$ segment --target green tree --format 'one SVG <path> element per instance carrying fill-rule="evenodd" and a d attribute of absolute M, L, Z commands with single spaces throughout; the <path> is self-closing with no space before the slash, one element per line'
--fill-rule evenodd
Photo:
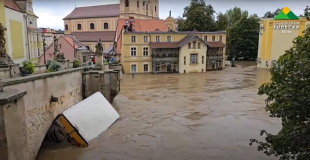
<path fill-rule="evenodd" d="M 232 27 L 240 21 L 238 20 L 241 20 L 243 18 L 247 18 L 249 16 L 248 11 L 244 10 L 242 10 L 242 9 L 238 7 L 234 7 L 234 8 L 227 11 L 226 10 L 226 14 L 228 22 L 228 27 Z"/>
<path fill-rule="evenodd" d="M 264 142 L 260 142 L 255 139 L 251 139 L 250 146 L 254 143 L 258 143 L 258 150 L 263 152 L 268 155 L 280 156 L 279 160 L 310 160 L 310 71 L 310 28 L 308 28 L 303 36 L 300 36 L 294 39 L 293 43 L 293 47 L 286 51 L 284 55 L 280 57 L 275 65 L 270 69 L 271 75 L 271 81 L 262 85 L 259 89 L 258 95 L 268 95 L 267 101 L 266 110 L 270 112 L 270 117 L 277 118 L 281 118 L 282 122 L 282 129 L 275 135 L 268 133 L 265 130 L 261 131 L 261 135 L 266 135 Z"/>
<path fill-rule="evenodd" d="M 259 25 L 258 20 L 259 20 L 255 15 L 253 16 L 247 17 L 243 17 L 234 25 L 229 29 L 228 34 L 227 48 L 229 51 L 229 59 L 233 59 L 232 66 L 234 66 L 234 59 L 237 58 L 242 57 L 246 60 L 254 60 L 257 56 L 258 49 L 259 33 Z"/>
<path fill-rule="evenodd" d="M 219 12 L 217 16 L 216 25 L 217 30 L 226 30 L 228 26 L 228 19 L 227 15 L 223 14 L 224 13 Z"/>
<path fill-rule="evenodd" d="M 264 18 L 273 18 L 280 13 L 283 9 L 284 8 L 279 9 L 281 8 L 277 8 L 274 12 L 269 11 L 264 14 Z"/>
<path fill-rule="evenodd" d="M 203 0 L 191 0 L 190 5 L 184 8 L 183 18 L 182 16 L 183 22 L 179 24 L 180 30 L 185 31 L 192 31 L 196 29 L 196 30 L 203 31 L 215 31 L 216 29 L 215 19 L 214 15 L 215 11 L 211 5 L 206 5 L 205 1 Z"/>

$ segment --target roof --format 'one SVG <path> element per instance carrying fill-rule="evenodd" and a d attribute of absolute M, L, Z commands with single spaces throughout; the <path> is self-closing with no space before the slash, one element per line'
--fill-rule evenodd
<path fill-rule="evenodd" d="M 178 42 L 150 42 L 149 44 L 151 48 L 179 48 L 183 46 L 193 39 L 198 40 L 204 43 L 209 47 L 226 47 L 226 45 L 224 43 L 220 42 L 206 42 L 202 40 L 199 36 L 195 35 L 190 35 L 190 34 L 186 36 Z"/>
<path fill-rule="evenodd" d="M 63 20 L 72 19 L 88 18 L 92 18 L 111 17 L 118 17 L 120 14 L 120 4 L 111 4 L 107 5 L 91 6 L 82 7 L 78 7 L 74 9 L 71 13 L 64 18 L 63 19 Z"/>
<path fill-rule="evenodd" d="M 166 31 L 158 31 L 160 32 L 156 31 L 149 31 L 146 33 L 151 34 L 168 34 L 166 33 L 173 34 L 226 34 L 226 31 L 217 31 L 209 32 L 189 31 L 172 31 L 174 32 Z M 141 34 L 145 34 L 145 30 L 144 32 L 138 31 L 134 32 L 125 32 L 128 33 Z"/>
<path fill-rule="evenodd" d="M 17 5 L 23 13 L 27 13 L 29 15 L 33 16 L 37 18 L 39 18 L 39 17 L 35 15 L 32 11 L 26 10 L 26 6 L 25 8 L 27 1 L 25 0 L 15 0 L 15 1 Z"/>
<path fill-rule="evenodd" d="M 224 43 L 220 42 L 206 42 L 206 44 L 210 47 L 226 47 L 226 45 Z"/>
<path fill-rule="evenodd" d="M 131 20 L 125 19 L 120 19 L 118 20 L 117 35 L 117 53 L 121 54 L 121 45 L 122 39 L 121 35 L 123 28 L 124 25 L 126 25 L 126 21 L 132 22 L 134 28 L 136 32 L 146 33 L 144 32 L 148 31 L 154 31 L 157 29 L 159 29 L 161 31 L 167 32 L 168 30 L 165 24 L 165 21 L 163 20 L 156 20 L 138 19 Z"/>
<path fill-rule="evenodd" d="M 4 0 L 4 6 L 13 10 L 20 12 L 22 12 L 18 5 L 16 4 L 14 0 Z"/>
<path fill-rule="evenodd" d="M 70 35 L 62 35 L 57 39 L 59 40 L 60 38 L 64 38 L 70 45 L 71 46 L 75 48 L 76 49 L 87 49 L 87 46 L 83 44 Z M 47 50 L 53 46 L 54 46 L 54 43 L 52 43 L 52 44 L 46 47 L 46 51 Z M 43 54 L 39 57 L 41 57 L 45 54 Z"/>
<path fill-rule="evenodd" d="M 151 48 L 179 48 L 179 42 L 150 42 L 149 44 Z"/>
<path fill-rule="evenodd" d="M 100 38 L 102 41 L 103 42 L 114 42 L 115 38 L 115 31 L 98 31 L 94 32 L 73 32 L 70 34 L 74 34 L 76 39 L 79 41 L 84 42 L 97 42 Z"/>

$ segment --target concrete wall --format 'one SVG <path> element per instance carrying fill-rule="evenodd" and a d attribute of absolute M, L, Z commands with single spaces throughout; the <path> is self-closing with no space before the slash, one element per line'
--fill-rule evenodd
<path fill-rule="evenodd" d="M 79 68 L 75 69 L 69 69 L 53 73 L 49 73 L 4 80 L 4 91 L 19 90 L 23 90 L 27 92 L 27 94 L 16 102 L 23 104 L 13 104 L 18 106 L 16 111 L 10 111 L 5 115 L 22 114 L 21 117 L 26 117 L 23 119 L 27 130 L 25 134 L 19 134 L 22 132 L 12 132 L 6 133 L 7 140 L 11 136 L 19 140 L 25 140 L 24 144 L 28 146 L 28 150 L 26 156 L 28 156 L 30 160 L 34 160 L 38 152 L 46 133 L 55 117 L 62 112 L 76 104 L 82 100 L 82 73 L 85 68 Z M 7 128 L 11 128 L 12 130 L 22 123 L 12 121 L 12 116 L 5 116 L 4 122 L 10 122 L 10 125 L 7 125 Z M 50 100 L 52 95 L 59 98 L 59 101 L 55 103 L 51 103 Z M 17 143 L 12 143 L 13 147 L 19 148 Z M 0 126 L 0 132 L 3 127 L 5 126 Z M 19 112 L 24 112 L 23 114 Z"/>
<path fill-rule="evenodd" d="M 7 54 L 11 56 L 13 59 L 15 63 L 20 63 L 25 60 L 27 59 L 27 40 L 25 34 L 26 36 L 26 26 L 24 22 L 24 20 L 23 13 L 7 8 L 5 8 L 6 23 L 8 30 L 6 33 L 7 35 Z"/>

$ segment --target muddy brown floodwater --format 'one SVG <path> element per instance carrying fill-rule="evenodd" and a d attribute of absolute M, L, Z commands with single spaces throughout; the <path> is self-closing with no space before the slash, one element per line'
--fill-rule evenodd
<path fill-rule="evenodd" d="M 264 109 L 264 98 L 257 95 L 257 88 L 264 82 L 268 81 L 270 77 L 267 69 L 257 69 L 254 62 L 239 62 L 237 68 L 228 67 L 222 71 L 213 71 L 205 73 L 179 74 L 137 74 L 134 79 L 129 75 L 124 75 L 121 84 L 121 93 L 117 96 L 113 105 L 122 117 L 110 129 L 102 134 L 95 140 L 91 142 L 89 147 L 84 149 L 74 148 L 63 148 L 58 145 L 51 145 L 43 142 L 37 160 L 275 160 L 276 158 L 266 156 L 249 145 L 249 138 L 260 138 L 259 133 L 262 128 L 274 134 L 281 129 L 280 120 L 270 118 Z"/>

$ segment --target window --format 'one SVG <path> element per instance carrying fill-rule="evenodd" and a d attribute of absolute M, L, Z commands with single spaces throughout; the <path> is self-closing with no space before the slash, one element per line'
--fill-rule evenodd
<path fill-rule="evenodd" d="M 206 35 L 205 37 L 204 35 L 204 41 L 207 41 L 208 40 Z"/>
<path fill-rule="evenodd" d="M 215 41 L 215 36 L 212 36 L 212 41 Z"/>
<path fill-rule="evenodd" d="M 131 36 L 131 42 L 136 42 L 136 36 Z"/>
<path fill-rule="evenodd" d="M 169 32 L 171 28 L 171 27 L 169 25 L 167 28 Z"/>
<path fill-rule="evenodd" d="M 157 12 L 157 7 L 155 5 L 155 12 Z"/>
<path fill-rule="evenodd" d="M 143 56 L 148 56 L 149 54 L 148 47 L 143 47 Z"/>
<path fill-rule="evenodd" d="M 156 42 L 160 42 L 160 36 L 156 36 Z"/>
<path fill-rule="evenodd" d="M 137 1 L 137 8 L 139 8 L 139 1 Z"/>
<path fill-rule="evenodd" d="M 129 0 L 125 0 L 125 7 L 129 7 Z"/>
<path fill-rule="evenodd" d="M 68 30 L 68 25 L 65 25 L 65 30 Z"/>
<path fill-rule="evenodd" d="M 204 64 L 204 56 L 202 56 L 202 64 Z"/>
<path fill-rule="evenodd" d="M 146 9 L 148 12 L 148 4 L 146 4 Z"/>
<path fill-rule="evenodd" d="M 193 45 L 193 49 L 196 49 L 196 42 L 194 40 Z"/>
<path fill-rule="evenodd" d="M 144 38 L 144 42 L 148 42 L 148 36 L 144 36 L 143 40 Z"/>
<path fill-rule="evenodd" d="M 143 6 L 145 6 L 145 1 L 143 1 Z"/>
<path fill-rule="evenodd" d="M 62 47 L 61 43 L 60 45 L 59 43 L 59 49 L 63 48 Z"/>
<path fill-rule="evenodd" d="M 188 43 L 188 49 L 191 49 L 191 43 Z"/>
<path fill-rule="evenodd" d="M 82 28 L 81 24 L 78 24 L 77 27 L 78 30 L 81 30 Z"/>
<path fill-rule="evenodd" d="M 90 25 L 90 29 L 95 29 L 95 27 L 94 23 L 91 23 Z"/>
<path fill-rule="evenodd" d="M 219 41 L 222 42 L 222 36 L 219 36 Z"/>
<path fill-rule="evenodd" d="M 156 66 L 155 69 L 155 71 L 160 71 L 160 66 Z"/>
<path fill-rule="evenodd" d="M 200 49 L 201 49 L 201 43 L 197 43 L 197 48 Z"/>
<path fill-rule="evenodd" d="M 29 21 L 29 24 L 32 24 L 32 21 Z"/>
<path fill-rule="evenodd" d="M 131 49 L 131 56 L 135 57 L 137 53 L 136 54 L 136 49 L 137 48 L 133 47 Z"/>
<path fill-rule="evenodd" d="M 191 54 L 190 57 L 190 63 L 193 64 L 197 64 L 197 54 Z"/>
<path fill-rule="evenodd" d="M 149 71 L 148 66 L 148 64 L 144 64 L 143 67 L 144 72 L 148 72 Z"/>
<path fill-rule="evenodd" d="M 131 73 L 136 73 L 136 68 L 137 70 L 136 64 L 132 64 L 131 67 Z"/>
<path fill-rule="evenodd" d="M 171 36 L 167 36 L 167 42 L 171 42 Z"/>
<path fill-rule="evenodd" d="M 186 65 L 186 56 L 184 56 L 184 65 Z"/>
<path fill-rule="evenodd" d="M 104 25 L 104 29 L 108 29 L 109 27 L 108 23 L 105 22 Z"/>

